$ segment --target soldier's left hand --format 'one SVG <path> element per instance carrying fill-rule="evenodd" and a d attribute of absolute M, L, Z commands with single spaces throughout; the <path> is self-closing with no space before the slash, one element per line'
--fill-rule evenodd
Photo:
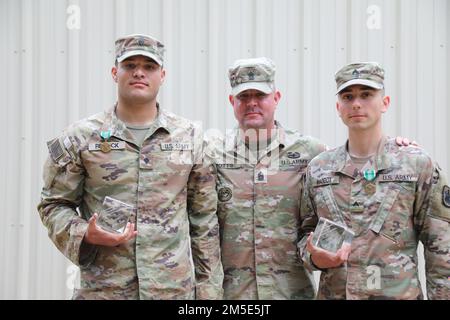
<path fill-rule="evenodd" d="M 410 142 L 408 138 L 400 137 L 402 136 L 397 136 L 395 140 L 397 145 L 402 146 L 407 146 L 411 145 L 415 146 L 419 146 L 416 141 L 412 141 Z"/>
<path fill-rule="evenodd" d="M 98 217 L 98 213 L 94 213 L 94 214 L 88 221 L 89 225 L 84 237 L 84 241 L 89 244 L 106 246 L 114 247 L 127 242 L 133 238 L 136 237 L 137 233 L 135 229 L 135 224 L 128 222 L 124 232 L 121 234 L 112 233 L 105 230 L 98 226 L 96 222 Z"/>
<path fill-rule="evenodd" d="M 313 232 L 309 234 L 307 241 L 306 249 L 311 255 L 311 260 L 315 266 L 321 269 L 335 268 L 340 266 L 347 261 L 349 255 L 351 250 L 350 244 L 344 243 L 342 247 L 336 252 L 331 252 L 315 246 L 312 243 Z"/>

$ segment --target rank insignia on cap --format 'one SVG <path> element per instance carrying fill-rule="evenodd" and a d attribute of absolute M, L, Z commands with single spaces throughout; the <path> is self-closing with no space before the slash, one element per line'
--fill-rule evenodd
<path fill-rule="evenodd" d="M 222 187 L 218 192 L 218 197 L 221 202 L 225 202 L 231 199 L 232 195 L 232 190 L 228 187 Z"/>
<path fill-rule="evenodd" d="M 249 81 L 250 80 L 254 80 L 255 76 L 255 73 L 252 71 L 251 70 L 248 74 Z"/>
<path fill-rule="evenodd" d="M 140 46 L 144 46 L 145 44 L 145 39 L 144 38 L 140 38 L 137 40 L 137 44 Z"/>
<path fill-rule="evenodd" d="M 443 188 L 442 195 L 442 199 L 444 206 L 450 208 L 450 187 L 448 186 L 444 186 Z"/>
<path fill-rule="evenodd" d="M 360 72 L 356 69 L 355 69 L 352 74 L 353 78 L 359 78 L 360 76 Z"/>

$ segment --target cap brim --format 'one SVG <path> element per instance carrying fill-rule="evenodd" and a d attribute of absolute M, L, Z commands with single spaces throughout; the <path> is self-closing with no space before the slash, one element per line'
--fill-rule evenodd
<path fill-rule="evenodd" d="M 252 89 L 260 91 L 266 94 L 273 92 L 273 86 L 266 82 L 246 82 L 233 87 L 231 93 L 234 97 L 235 96 L 244 91 Z"/>
<path fill-rule="evenodd" d="M 351 80 L 346 82 L 340 86 L 337 90 L 336 94 L 338 94 L 344 89 L 350 86 L 355 85 L 364 85 L 378 90 L 383 89 L 383 85 L 378 83 L 377 82 L 365 79 L 353 79 Z"/>
<path fill-rule="evenodd" d="M 130 57 L 140 55 L 148 57 L 155 61 L 155 62 L 161 66 L 162 66 L 163 63 L 162 62 L 156 55 L 150 52 L 141 50 L 132 50 L 134 51 L 129 51 L 124 54 L 118 58 L 117 59 L 118 62 L 121 62 L 126 59 Z"/>

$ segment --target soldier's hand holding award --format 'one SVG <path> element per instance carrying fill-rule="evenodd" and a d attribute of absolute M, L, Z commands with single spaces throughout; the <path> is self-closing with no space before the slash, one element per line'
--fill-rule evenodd
<path fill-rule="evenodd" d="M 89 244 L 108 246 L 116 246 L 126 242 L 133 238 L 137 235 L 137 231 L 135 231 L 135 224 L 129 221 L 133 211 L 133 207 L 116 199 L 109 197 L 105 197 L 102 210 L 100 217 L 96 212 L 89 220 L 89 225 L 86 233 L 84 239 Z"/>
<path fill-rule="evenodd" d="M 306 249 L 311 255 L 311 261 L 313 265 L 320 269 L 325 269 L 339 267 L 347 260 L 351 250 L 351 242 L 354 234 L 351 230 L 344 226 L 322 217 L 321 216 L 314 232 L 308 236 Z"/>

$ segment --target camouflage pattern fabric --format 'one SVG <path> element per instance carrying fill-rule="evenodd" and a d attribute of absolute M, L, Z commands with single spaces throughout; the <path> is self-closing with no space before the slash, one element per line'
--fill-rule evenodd
<path fill-rule="evenodd" d="M 143 55 L 149 57 L 162 66 L 164 61 L 164 54 L 165 50 L 164 46 L 160 41 L 155 38 L 148 35 L 134 34 L 120 38 L 115 41 L 115 48 L 116 58 L 117 62 L 121 62 L 127 58 L 131 56 L 138 55 Z"/>
<path fill-rule="evenodd" d="M 336 72 L 335 77 L 337 88 L 337 93 L 350 86 L 358 84 L 368 86 L 378 90 L 384 88 L 384 69 L 376 62 L 359 62 L 346 65 Z"/>
<path fill-rule="evenodd" d="M 277 122 L 278 134 L 256 160 L 245 145 L 238 129 L 232 130 L 224 137 L 209 137 L 207 155 L 212 158 L 217 170 L 218 213 L 220 229 L 222 260 L 224 268 L 224 299 L 314 299 L 314 289 L 312 275 L 303 268 L 296 252 L 296 244 L 298 240 L 299 214 L 299 191 L 301 187 L 302 176 L 309 161 L 326 148 L 314 138 L 301 135 L 294 131 L 283 129 Z"/>
<path fill-rule="evenodd" d="M 258 90 L 267 94 L 273 92 L 275 89 L 275 74 L 276 68 L 274 63 L 271 59 L 264 57 L 258 57 L 260 58 L 242 59 L 236 60 L 232 66 L 228 70 L 228 75 L 231 87 L 231 95 L 236 96 L 240 93 L 246 90 L 253 89 Z"/>
<path fill-rule="evenodd" d="M 323 153 L 311 161 L 307 171 L 301 211 L 302 219 L 301 233 L 303 237 L 298 245 L 300 254 L 305 265 L 311 270 L 315 269 L 305 248 L 307 235 L 317 224 L 318 217 L 322 217 L 345 224 L 355 233 L 347 263 L 341 267 L 326 269 L 321 275 L 318 295 L 318 299 L 423 299 L 418 276 L 418 265 L 417 248 L 419 239 L 424 245 L 427 285 L 427 294 L 429 299 L 450 299 L 450 204 L 445 203 L 446 178 L 440 169 L 422 149 L 414 147 L 399 147 L 393 139 L 384 137 L 374 158 L 360 170 L 356 169 L 350 158 L 345 145 Z M 376 173 L 374 180 L 365 179 L 361 173 L 373 167 Z"/>
<path fill-rule="evenodd" d="M 202 161 L 203 156 L 202 133 L 189 121 L 160 109 L 157 117 L 151 126 L 142 147 L 137 146 L 130 132 L 112 109 L 71 125 L 61 136 L 49 142 L 50 153 L 44 168 L 44 185 L 38 210 L 51 239 L 60 251 L 81 269 L 81 288 L 74 292 L 75 299 L 216 299 L 222 297 L 223 270 L 220 259 L 219 232 L 216 213 L 217 197 L 215 190 L 215 179 L 213 167 Z M 130 222 L 136 222 L 138 234 L 136 238 L 116 247 L 96 246 L 83 243 L 83 238 L 88 226 L 87 221 L 95 212 L 101 213 L 103 200 L 106 195 L 136 207 Z M 110 150 L 100 147 L 105 139 L 101 136 L 110 131 Z"/>

